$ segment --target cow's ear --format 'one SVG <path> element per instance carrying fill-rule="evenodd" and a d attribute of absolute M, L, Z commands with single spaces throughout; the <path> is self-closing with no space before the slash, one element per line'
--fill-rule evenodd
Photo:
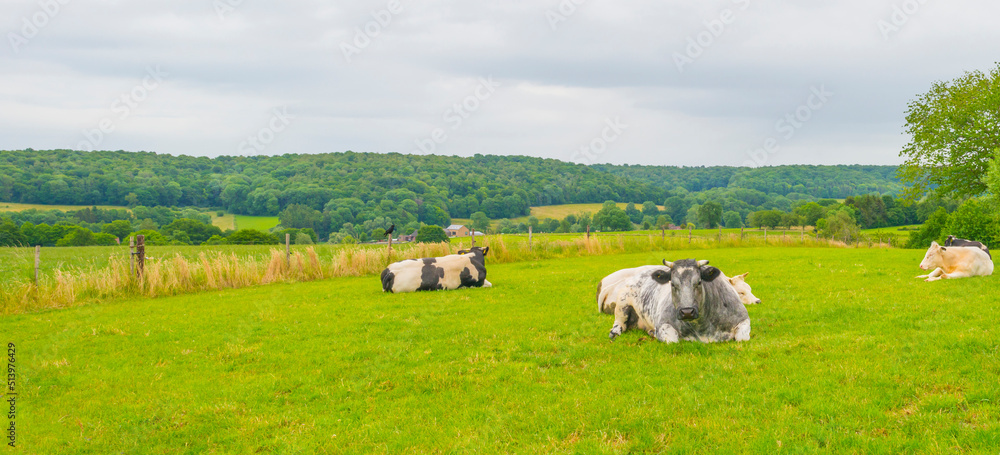
<path fill-rule="evenodd" d="M 670 282 L 671 278 L 671 271 L 657 270 L 652 273 L 651 277 L 657 282 L 661 284 L 665 284 Z"/>
<path fill-rule="evenodd" d="M 486 256 L 490 248 L 488 247 L 487 247 L 482 250 L 483 257 L 484 256 Z"/>
<path fill-rule="evenodd" d="M 721 271 L 715 267 L 708 266 L 701 268 L 700 273 L 701 277 L 703 281 L 710 282 L 714 280 L 721 275 Z"/>
<path fill-rule="evenodd" d="M 456 253 L 460 255 L 466 254 L 469 252 L 466 250 L 460 250 Z"/>

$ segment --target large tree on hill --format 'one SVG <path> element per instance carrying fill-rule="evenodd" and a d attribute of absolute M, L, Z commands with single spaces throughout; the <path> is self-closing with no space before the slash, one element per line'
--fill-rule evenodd
<path fill-rule="evenodd" d="M 987 189 L 984 177 L 996 150 L 1000 149 L 1000 63 L 988 75 L 978 71 L 969 72 L 951 82 L 935 82 L 929 91 L 910 102 L 906 114 L 906 133 L 912 138 L 899 154 L 907 159 L 899 171 L 899 177 L 909 185 L 907 195 L 911 197 L 919 196 L 935 187 L 940 194 L 961 198 L 983 194 Z"/>
<path fill-rule="evenodd" d="M 721 205 L 713 201 L 709 201 L 698 208 L 698 220 L 701 225 L 709 229 L 717 227 L 723 219 L 723 209 Z"/>

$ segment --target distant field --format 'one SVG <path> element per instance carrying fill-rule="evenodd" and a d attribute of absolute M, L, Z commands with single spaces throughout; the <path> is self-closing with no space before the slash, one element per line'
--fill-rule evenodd
<path fill-rule="evenodd" d="M 254 229 L 262 231 L 267 231 L 281 223 L 277 217 L 248 216 L 244 215 L 234 215 L 235 224 L 237 229 Z"/>
<path fill-rule="evenodd" d="M 593 214 L 597 212 L 602 208 L 603 204 L 599 203 L 594 203 L 590 204 L 571 204 L 531 207 L 530 211 L 531 215 L 541 220 L 545 218 L 551 218 L 561 220 L 571 214 L 578 214 L 582 212 L 589 212 Z M 628 204 L 626 203 L 617 203 L 618 207 L 624 210 Z M 527 217 L 520 217 L 513 220 L 522 221 L 527 221 Z M 663 210 L 664 206 L 657 206 L 659 210 Z M 635 206 L 641 210 L 641 203 Z"/>
<path fill-rule="evenodd" d="M 489 266 L 492 288 L 403 294 L 382 293 L 377 276 L 350 277 L 150 299 L 139 299 L 0 318 L 0 330 L 18 350 L 18 444 L 24 453 L 677 453 L 996 454 L 1000 443 L 1000 376 L 994 296 L 1000 292 L 996 276 L 927 283 L 913 278 L 923 252 L 912 250 L 810 248 L 729 248 L 713 250 L 655 250 L 644 253 L 518 262 Z M 753 324 L 749 342 L 663 344 L 636 330 L 608 342 L 613 317 L 597 312 L 593 293 L 599 278 L 619 268 L 659 263 L 663 257 L 708 259 L 729 274 L 747 272 L 761 304 L 747 308 Z"/>
<path fill-rule="evenodd" d="M 223 230 L 235 230 L 235 219 L 236 215 L 230 214 L 225 214 L 221 217 L 217 216 L 215 212 L 211 213 L 212 220 L 212 224 L 217 227 Z"/>
<path fill-rule="evenodd" d="M 93 205 L 53 205 L 31 204 L 24 204 L 8 202 L 0 202 L 0 212 L 8 211 L 9 212 L 18 212 L 32 209 L 36 209 L 41 211 L 48 210 L 73 211 L 77 210 L 94 207 Z M 96 207 L 103 209 L 127 209 L 127 207 L 119 206 L 97 205 Z"/>

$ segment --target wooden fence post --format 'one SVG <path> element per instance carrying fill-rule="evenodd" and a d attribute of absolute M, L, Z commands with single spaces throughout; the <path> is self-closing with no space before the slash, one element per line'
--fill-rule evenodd
<path fill-rule="evenodd" d="M 41 246 L 36 244 L 35 251 L 35 267 L 34 271 L 35 273 L 34 280 L 36 288 L 38 287 L 39 283 L 39 279 L 40 257 L 40 250 Z"/>
<path fill-rule="evenodd" d="M 661 225 L 661 239 L 665 240 L 665 227 L 662 227 Z"/>
<path fill-rule="evenodd" d="M 393 239 L 391 233 L 388 237 L 388 245 L 387 250 L 389 255 L 391 255 L 392 251 L 392 243 Z M 473 247 L 474 245 L 474 235 L 473 237 Z"/>
<path fill-rule="evenodd" d="M 740 238 L 741 242 L 744 238 L 744 227 L 741 227 Z"/>
<path fill-rule="evenodd" d="M 136 270 L 137 276 L 140 280 L 143 279 L 145 256 L 145 235 L 137 235 L 136 238 Z"/>
<path fill-rule="evenodd" d="M 129 242 L 129 276 L 134 275 L 134 265 L 135 259 L 134 260 L 135 251 L 134 253 L 135 245 L 135 237 L 130 237 Z"/>
<path fill-rule="evenodd" d="M 691 244 L 692 240 L 692 229 L 693 229 L 691 225 L 689 223 L 689 245 Z"/>
<path fill-rule="evenodd" d="M 471 241 L 471 247 L 475 247 L 475 234 L 476 232 L 473 228 L 471 235 L 472 236 Z M 391 236 L 390 238 L 390 251 L 391 249 Z"/>
<path fill-rule="evenodd" d="M 719 229 L 718 240 L 721 244 L 722 232 L 722 228 L 723 228 L 721 223 L 720 222 Z"/>
<path fill-rule="evenodd" d="M 764 228 L 764 240 L 765 246 L 767 243 L 767 228 Z"/>
<path fill-rule="evenodd" d="M 286 266 L 290 266 L 290 233 L 286 233 L 285 239 L 286 243 Z"/>
<path fill-rule="evenodd" d="M 529 251 L 532 251 L 532 236 L 533 230 L 532 226 L 528 226 L 528 241 Z"/>
<path fill-rule="evenodd" d="M 589 241 L 590 237 L 590 224 L 588 224 L 586 233 L 586 237 Z"/>

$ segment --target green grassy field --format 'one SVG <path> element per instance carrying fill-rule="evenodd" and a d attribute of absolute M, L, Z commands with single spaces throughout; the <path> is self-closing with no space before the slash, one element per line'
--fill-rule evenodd
<path fill-rule="evenodd" d="M 235 225 L 237 229 L 254 229 L 266 232 L 280 223 L 277 216 L 271 217 L 259 216 L 234 215 Z"/>
<path fill-rule="evenodd" d="M 23 453 L 637 453 L 996 453 L 1000 448 L 1000 357 L 995 306 L 1000 287 L 995 277 L 927 283 L 914 279 L 922 252 L 911 250 L 804 248 L 744 248 L 661 252 L 511 263 L 489 267 L 493 288 L 395 295 L 381 293 L 377 277 L 370 276 L 100 304 L 66 310 L 2 317 L 0 331 L 17 349 L 17 441 Z M 664 345 L 632 331 L 612 343 L 606 339 L 613 319 L 597 312 L 593 291 L 600 277 L 620 268 L 659 262 L 663 257 L 708 259 L 731 275 L 746 272 L 762 304 L 749 307 L 753 337 L 746 343 Z"/>

